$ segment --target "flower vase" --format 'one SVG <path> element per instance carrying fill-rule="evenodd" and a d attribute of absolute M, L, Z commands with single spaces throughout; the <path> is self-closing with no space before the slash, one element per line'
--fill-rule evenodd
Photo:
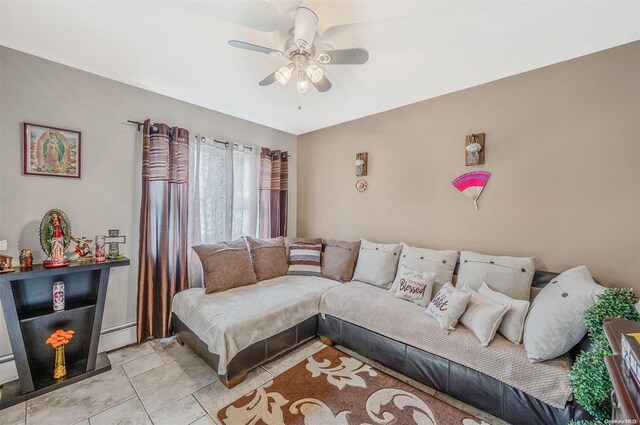
<path fill-rule="evenodd" d="M 65 360 L 64 345 L 61 345 L 55 348 L 55 364 L 53 378 L 58 379 L 62 378 L 66 376 L 66 367 Z"/>

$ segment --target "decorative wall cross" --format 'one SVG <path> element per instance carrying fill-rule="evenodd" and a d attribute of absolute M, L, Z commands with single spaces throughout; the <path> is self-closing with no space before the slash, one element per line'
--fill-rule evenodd
<path fill-rule="evenodd" d="M 105 238 L 105 243 L 109 243 L 109 252 L 108 256 L 112 258 L 117 258 L 121 255 L 119 251 L 119 244 L 122 244 L 126 243 L 126 236 L 123 235 L 119 235 L 119 230 L 108 230 L 109 236 Z"/>

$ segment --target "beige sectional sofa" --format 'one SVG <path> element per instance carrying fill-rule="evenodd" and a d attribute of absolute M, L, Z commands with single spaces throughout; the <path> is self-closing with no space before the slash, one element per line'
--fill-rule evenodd
<path fill-rule="evenodd" d="M 506 420 L 516 423 L 562 423 L 589 417 L 572 399 L 568 378 L 573 356 L 585 342 L 581 340 L 571 352 L 544 362 L 530 362 L 523 344 L 513 344 L 498 333 L 488 346 L 482 346 L 472 331 L 459 324 L 447 335 L 434 319 L 424 314 L 425 307 L 396 297 L 393 291 L 382 285 L 352 281 L 345 283 L 319 276 L 293 276 L 285 275 L 218 292 L 195 287 L 175 295 L 172 308 L 174 328 L 178 341 L 187 344 L 217 370 L 223 383 L 230 387 L 242 381 L 250 369 L 273 358 L 318 335 L 327 343 L 343 345 L 413 378 Z M 531 274 L 530 292 L 533 297 L 558 274 L 528 270 Z M 457 272 L 460 264 L 451 264 L 452 251 L 445 251 L 447 260 L 439 265 Z M 388 254 L 398 256 L 402 251 L 391 249 Z"/>

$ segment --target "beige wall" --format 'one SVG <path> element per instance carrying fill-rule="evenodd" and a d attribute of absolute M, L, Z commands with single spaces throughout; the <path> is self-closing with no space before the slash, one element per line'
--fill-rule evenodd
<path fill-rule="evenodd" d="M 585 263 L 597 278 L 609 285 L 640 287 L 640 42 L 634 43 L 299 136 L 298 141 L 298 235 L 348 239 L 364 238 L 384 242 L 404 242 L 430 248 L 468 249 L 493 254 L 528 255 L 537 257 L 538 269 L 560 271 Z M 487 170 L 493 174 L 479 202 L 480 211 L 450 184 L 456 176 L 473 170 Z M 486 132 L 486 165 L 477 167 L 464 167 L 464 136 L 473 132 Z M 357 152 L 369 153 L 369 189 L 364 193 L 356 193 L 353 161 Z"/>
<path fill-rule="evenodd" d="M 133 87 L 6 48 L 0 47 L 0 228 L 0 240 L 8 239 L 11 255 L 17 255 L 19 247 L 33 249 L 36 262 L 44 260 L 38 241 L 38 227 L 43 215 L 51 208 L 60 208 L 69 215 L 75 235 L 93 236 L 117 227 L 127 238 L 127 244 L 122 246 L 124 254 L 132 258 L 132 266 L 112 270 L 102 328 L 108 328 L 136 321 L 136 266 L 139 209 L 141 137 L 136 128 L 121 124 L 128 119 L 143 120 L 148 117 L 155 121 L 185 127 L 194 135 L 199 132 L 218 138 L 249 144 L 289 150 L 292 154 L 290 180 L 290 233 L 295 234 L 296 214 L 296 136 Z M 82 178 L 78 180 L 46 177 L 23 176 L 21 167 L 22 125 L 24 121 L 78 130 L 82 131 Z M 0 357 L 11 352 L 4 321 L 0 312 Z"/>

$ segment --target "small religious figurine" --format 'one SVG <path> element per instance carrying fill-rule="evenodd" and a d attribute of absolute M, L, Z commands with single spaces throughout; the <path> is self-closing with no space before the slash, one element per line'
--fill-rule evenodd
<path fill-rule="evenodd" d="M 33 264 L 33 258 L 32 253 L 30 249 L 23 249 L 20 251 L 19 260 L 20 268 L 31 268 Z"/>
<path fill-rule="evenodd" d="M 95 260 L 91 249 L 88 245 L 94 241 L 85 239 L 85 237 L 75 238 L 72 235 L 72 239 L 76 244 L 75 253 L 79 254 L 78 255 L 78 262 L 89 262 Z"/>
<path fill-rule="evenodd" d="M 66 252 L 71 240 L 71 225 L 65 213 L 57 209 L 52 209 L 46 214 L 41 223 L 40 230 L 40 237 L 41 245 L 48 257 L 44 262 L 44 267 L 48 268 L 53 267 L 62 267 L 71 264 L 66 255 Z"/>

